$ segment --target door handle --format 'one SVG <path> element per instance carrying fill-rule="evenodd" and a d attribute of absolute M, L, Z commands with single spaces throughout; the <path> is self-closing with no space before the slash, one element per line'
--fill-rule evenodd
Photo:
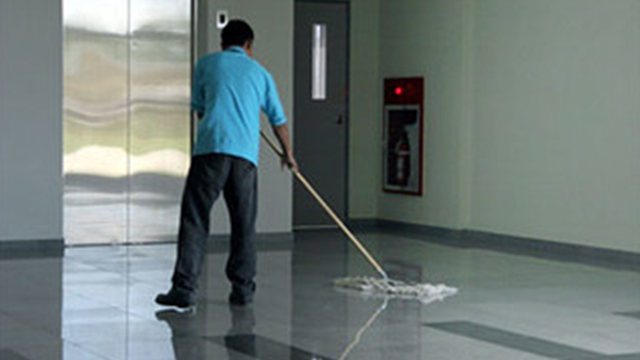
<path fill-rule="evenodd" d="M 339 125 L 343 124 L 343 116 L 341 115 L 339 115 L 337 120 L 337 124 Z"/>

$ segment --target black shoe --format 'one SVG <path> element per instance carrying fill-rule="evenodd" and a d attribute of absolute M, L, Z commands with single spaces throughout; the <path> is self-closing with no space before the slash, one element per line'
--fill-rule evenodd
<path fill-rule="evenodd" d="M 240 306 L 246 306 L 252 303 L 253 301 L 254 300 L 250 297 L 243 297 L 233 292 L 229 295 L 229 298 L 228 300 L 231 305 Z"/>
<path fill-rule="evenodd" d="M 230 294 L 228 299 L 230 304 L 238 306 L 245 306 L 253 302 L 253 296 L 255 292 L 256 288 L 255 282 L 251 281 L 250 283 L 241 286 L 236 284 L 232 285 Z"/>
<path fill-rule="evenodd" d="M 171 306 L 176 307 L 182 309 L 189 309 L 194 307 L 195 303 L 194 299 L 192 294 L 172 288 L 167 294 L 160 294 L 155 298 L 155 302 L 160 305 L 167 306 Z"/>

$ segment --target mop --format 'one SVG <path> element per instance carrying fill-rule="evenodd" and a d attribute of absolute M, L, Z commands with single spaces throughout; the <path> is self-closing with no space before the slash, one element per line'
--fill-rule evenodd
<path fill-rule="evenodd" d="M 411 283 L 390 279 L 387 274 L 379 264 L 370 254 L 362 244 L 328 205 L 311 185 L 298 169 L 294 168 L 290 168 L 290 170 L 296 178 L 314 198 L 356 247 L 369 263 L 373 266 L 380 276 L 380 278 L 367 277 L 361 276 L 341 278 L 334 281 L 334 286 L 361 291 L 369 295 L 405 299 L 414 299 L 426 304 L 438 300 L 442 300 L 447 297 L 457 293 L 457 289 L 443 284 L 433 285 L 425 283 Z M 283 157 L 283 154 L 269 137 L 261 131 L 261 135 L 270 147 L 279 157 Z"/>

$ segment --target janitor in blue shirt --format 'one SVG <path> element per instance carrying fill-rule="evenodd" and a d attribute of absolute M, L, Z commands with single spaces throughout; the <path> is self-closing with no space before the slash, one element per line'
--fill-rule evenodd
<path fill-rule="evenodd" d="M 199 119 L 197 137 L 182 199 L 176 263 L 172 279 L 172 286 L 168 293 L 158 295 L 155 302 L 161 305 L 189 308 L 195 305 L 197 283 L 201 270 L 209 232 L 210 210 L 221 192 L 227 205 L 231 223 L 230 251 L 226 267 L 226 274 L 231 284 L 229 303 L 236 305 L 245 305 L 252 302 L 256 286 L 254 280 L 256 272 L 255 227 L 257 211 L 257 172 L 260 137 L 260 110 L 265 113 L 283 150 L 282 165 L 291 168 L 298 168 L 290 146 L 287 122 L 274 81 L 268 71 L 252 58 L 253 29 L 243 20 L 230 20 L 221 33 L 223 51 L 204 56 L 197 62 L 194 74 L 191 107 Z"/>

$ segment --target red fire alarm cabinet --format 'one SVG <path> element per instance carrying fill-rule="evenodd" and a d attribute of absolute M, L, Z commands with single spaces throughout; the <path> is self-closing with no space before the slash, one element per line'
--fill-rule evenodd
<path fill-rule="evenodd" d="M 422 165 L 423 144 L 424 82 L 423 77 L 412 77 L 410 78 L 389 78 L 384 80 L 384 108 L 383 145 L 384 149 L 383 162 L 384 175 L 383 190 L 387 192 L 416 195 L 422 195 L 423 172 Z"/>

